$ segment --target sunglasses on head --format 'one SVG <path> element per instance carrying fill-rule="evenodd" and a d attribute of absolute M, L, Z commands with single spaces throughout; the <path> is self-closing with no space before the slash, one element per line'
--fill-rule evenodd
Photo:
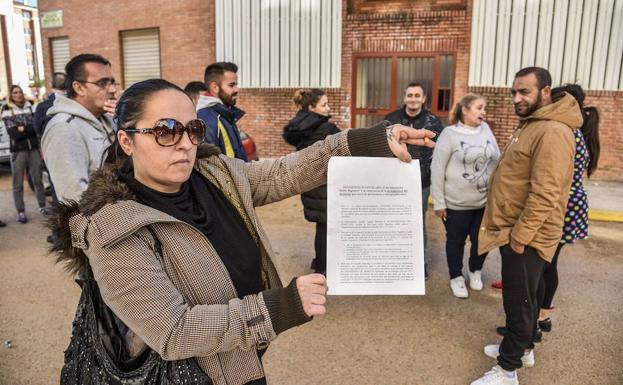
<path fill-rule="evenodd" d="M 194 119 L 188 122 L 185 127 L 181 122 L 171 118 L 165 118 L 157 121 L 152 128 L 128 128 L 123 131 L 145 134 L 149 133 L 153 134 L 157 143 L 161 146 L 167 147 L 177 145 L 181 140 L 185 132 L 187 133 L 190 140 L 193 145 L 197 145 L 203 143 L 206 127 L 204 121 L 200 119 Z"/>

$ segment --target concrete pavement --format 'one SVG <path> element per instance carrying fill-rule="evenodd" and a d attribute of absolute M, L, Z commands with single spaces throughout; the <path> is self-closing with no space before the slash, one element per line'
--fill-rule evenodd
<path fill-rule="evenodd" d="M 491 289 L 489 283 L 500 276 L 500 259 L 497 250 L 489 254 L 483 273 L 485 288 L 480 292 L 471 292 L 468 300 L 455 299 L 450 292 L 444 249 L 445 239 L 441 222 L 429 212 L 429 251 L 431 255 L 431 279 L 426 282 L 426 296 L 330 296 L 328 304 L 328 313 L 305 325 L 285 332 L 274 341 L 264 357 L 267 375 L 271 385 L 373 385 L 452 385 L 469 384 L 495 363 L 481 352 L 485 344 L 500 342 L 494 328 L 504 323 L 500 290 Z M 591 222 L 591 238 L 564 249 L 560 264 L 561 281 L 557 296 L 553 330 L 536 349 L 536 366 L 519 371 L 521 385 L 557 384 L 566 385 L 584 384 L 623 385 L 623 336 L 617 329 L 623 322 L 623 258 L 620 251 L 623 246 L 623 223 Z M 36 211 L 35 195 L 27 190 L 26 201 L 31 222 L 23 225 L 14 221 L 9 175 L 0 175 L 0 218 L 9 224 L 0 231 L 0 340 L 12 339 L 13 349 L 0 348 L 0 385 L 19 384 L 42 385 L 57 383 L 79 293 L 78 287 L 68 275 L 46 255 L 45 230 Z M 307 273 L 313 253 L 314 225 L 304 220 L 299 198 L 293 198 L 257 209 L 277 256 L 276 264 L 283 281 L 287 284 L 292 277 Z"/>
<path fill-rule="evenodd" d="M 619 222 L 623 222 L 623 182 L 605 181 L 594 181 L 586 179 L 584 181 L 585 188 L 588 194 L 589 206 L 589 219 L 597 221 Z"/>

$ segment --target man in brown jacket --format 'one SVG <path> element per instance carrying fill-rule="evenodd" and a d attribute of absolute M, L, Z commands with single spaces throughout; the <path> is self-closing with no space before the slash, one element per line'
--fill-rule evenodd
<path fill-rule="evenodd" d="M 547 70 L 537 67 L 527 67 L 516 73 L 512 88 L 513 103 L 520 122 L 505 149 L 491 180 L 487 204 L 479 235 L 479 254 L 499 246 L 502 260 L 503 301 L 508 331 L 500 345 L 489 345 L 485 347 L 485 354 L 498 359 L 498 365 L 471 385 L 498 384 L 518 385 L 516 369 L 534 365 L 533 343 L 539 310 L 537 292 L 544 268 L 551 260 L 562 234 L 564 212 L 572 179 L 575 146 L 573 130 L 582 125 L 582 115 L 574 98 L 567 93 L 552 101 L 551 88 L 551 76 Z"/>

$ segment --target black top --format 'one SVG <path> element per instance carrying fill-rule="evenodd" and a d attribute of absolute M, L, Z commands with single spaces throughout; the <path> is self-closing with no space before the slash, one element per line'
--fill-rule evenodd
<path fill-rule="evenodd" d="M 290 120 L 283 130 L 283 138 L 287 143 L 296 147 L 297 151 L 312 145 L 316 142 L 325 139 L 326 136 L 341 132 L 333 123 L 329 122 L 329 116 L 325 116 L 309 111 L 300 110 L 293 119 Z"/>
<path fill-rule="evenodd" d="M 427 129 L 436 133 L 437 135 L 432 141 L 436 141 L 443 128 L 441 120 L 436 116 L 426 109 L 422 108 L 419 114 L 414 117 L 409 116 L 406 112 L 406 106 L 403 107 L 385 116 L 384 119 L 393 124 L 400 124 L 418 129 Z M 421 146 L 407 145 L 407 148 L 413 159 L 418 159 L 420 164 L 422 187 L 425 188 L 430 186 L 430 167 L 432 160 L 433 149 Z"/>
<path fill-rule="evenodd" d="M 296 147 L 297 151 L 312 145 L 318 141 L 323 140 L 328 136 L 341 132 L 336 125 L 328 121 L 329 117 L 325 116 L 309 111 L 300 110 L 295 117 L 288 122 L 283 131 L 283 137 L 286 142 Z M 309 221 L 319 223 L 327 223 L 327 188 L 325 184 L 321 186 L 301 194 L 305 218 Z"/>
<path fill-rule="evenodd" d="M 53 116 L 48 116 L 47 113 L 48 109 L 52 107 L 56 98 L 56 94 L 52 93 L 46 100 L 38 104 L 35 110 L 34 119 L 34 128 L 38 136 L 40 137 L 44 134 L 45 127 L 50 120 L 51 120 Z"/>
<path fill-rule="evenodd" d="M 132 170 L 122 168 L 119 173 L 120 180 L 126 183 L 136 196 L 139 202 L 170 215 L 195 227 L 207 237 L 224 264 L 231 278 L 239 298 L 262 291 L 260 250 L 247 229 L 244 222 L 233 205 L 229 202 L 221 191 L 194 169 L 191 174 L 189 180 L 183 183 L 179 192 L 173 193 L 165 193 L 154 190 L 142 184 L 134 179 Z"/>

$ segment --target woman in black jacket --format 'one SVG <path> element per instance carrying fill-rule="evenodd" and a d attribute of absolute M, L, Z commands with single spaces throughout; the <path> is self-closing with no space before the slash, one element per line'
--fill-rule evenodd
<path fill-rule="evenodd" d="M 316 142 L 324 139 L 328 136 L 340 132 L 339 128 L 328 120 L 330 109 L 327 96 L 324 91 L 317 89 L 296 91 L 293 100 L 299 110 L 296 116 L 284 127 L 283 138 L 289 144 L 295 146 L 297 151 L 305 148 Z M 301 194 L 305 217 L 308 221 L 316 223 L 315 248 L 315 257 L 310 266 L 315 272 L 325 274 L 326 270 L 327 202 L 327 187 L 324 185 L 305 193 Z"/>
<path fill-rule="evenodd" d="M 10 147 L 12 164 L 13 184 L 13 196 L 17 214 L 17 222 L 26 223 L 25 206 L 23 196 L 23 175 L 27 169 L 33 181 L 41 214 L 47 215 L 46 201 L 42 179 L 42 161 L 39 149 L 39 141 L 33 124 L 34 110 L 30 102 L 25 99 L 24 94 L 20 86 L 12 84 L 8 103 L 1 108 L 1 116 L 7 132 L 10 138 Z"/>

